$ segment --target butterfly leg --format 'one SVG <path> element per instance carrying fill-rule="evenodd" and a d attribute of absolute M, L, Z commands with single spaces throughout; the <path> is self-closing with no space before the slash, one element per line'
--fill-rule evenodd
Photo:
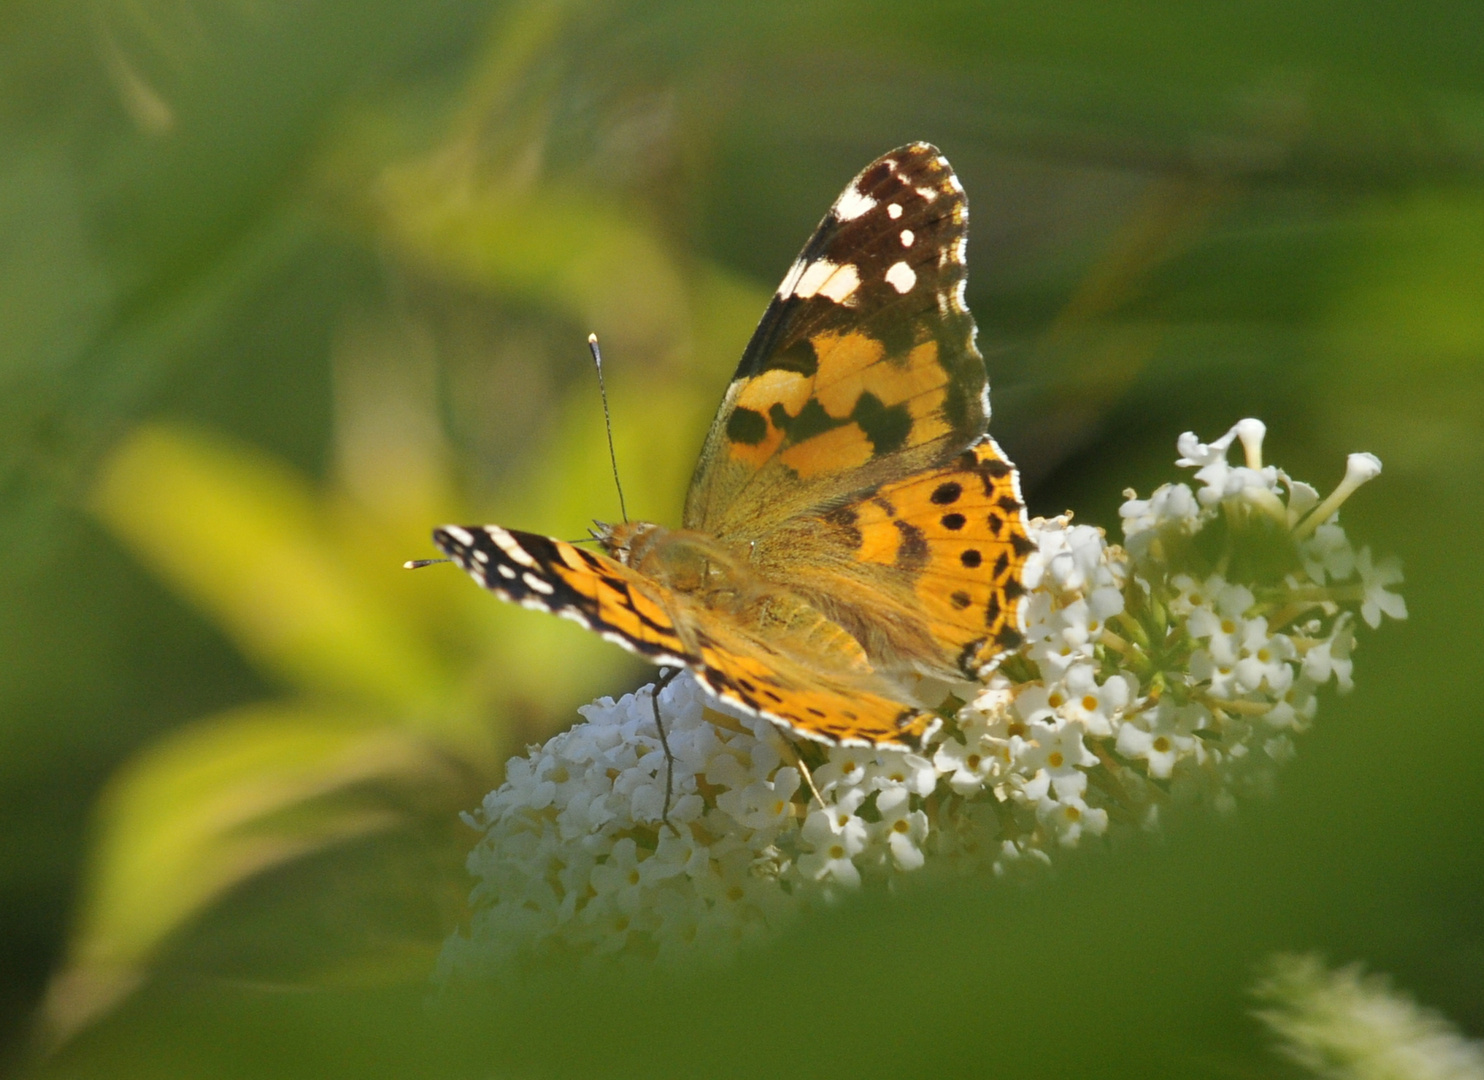
<path fill-rule="evenodd" d="M 774 736 L 783 748 L 782 756 L 796 766 L 818 805 L 821 809 L 825 809 L 825 803 L 813 779 L 811 770 L 798 751 L 797 745 L 775 729 Z"/>
<path fill-rule="evenodd" d="M 665 795 L 662 812 L 662 822 L 672 830 L 676 836 L 680 835 L 678 828 L 668 820 L 668 812 L 672 802 L 674 758 L 669 746 L 658 703 L 659 694 L 681 673 L 681 668 L 669 668 L 661 666 L 659 670 L 660 674 L 653 687 L 651 700 L 654 717 L 666 763 Z"/>

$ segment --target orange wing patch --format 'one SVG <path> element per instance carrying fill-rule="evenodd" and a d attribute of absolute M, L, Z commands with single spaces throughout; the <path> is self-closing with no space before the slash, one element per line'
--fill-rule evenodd
<path fill-rule="evenodd" d="M 906 570 L 933 639 L 954 655 L 958 668 L 972 678 L 1021 642 L 1024 565 L 1035 544 L 1028 537 L 1026 518 L 1015 471 L 993 440 L 986 436 L 949 465 L 879 489 L 873 498 L 857 507 L 854 525 L 860 536 L 858 559 Z"/>

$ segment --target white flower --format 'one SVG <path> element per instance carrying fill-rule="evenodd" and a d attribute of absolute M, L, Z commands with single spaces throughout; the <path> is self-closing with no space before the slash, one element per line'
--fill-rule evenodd
<path fill-rule="evenodd" d="M 1314 582 L 1322 584 L 1328 581 L 1345 581 L 1355 573 L 1356 555 L 1342 527 L 1337 524 L 1318 525 L 1311 537 L 1300 545 L 1305 571 Z"/>
<path fill-rule="evenodd" d="M 722 791 L 716 797 L 717 806 L 740 824 L 750 829 L 763 831 L 780 829 L 794 817 L 793 798 L 802 783 L 800 772 L 792 767 L 778 769 L 771 779 L 755 780 L 741 788 Z"/>
<path fill-rule="evenodd" d="M 1350 654 L 1354 644 L 1353 626 L 1347 612 L 1337 621 L 1329 638 L 1311 647 L 1304 655 L 1302 671 L 1303 677 L 1315 685 L 1324 685 L 1333 674 L 1339 691 L 1348 693 L 1353 687 L 1352 675 L 1353 665 Z"/>
<path fill-rule="evenodd" d="M 1178 706 L 1168 700 L 1161 700 L 1153 708 L 1142 711 L 1120 727 L 1116 745 L 1118 752 L 1128 758 L 1146 760 L 1150 776 L 1161 779 L 1170 777 L 1177 761 L 1188 756 L 1198 764 L 1205 759 L 1204 749 L 1194 732 L 1208 725 L 1210 713 L 1199 705 Z"/>
<path fill-rule="evenodd" d="M 916 754 L 896 752 L 882 752 L 875 763 L 869 768 L 865 781 L 866 786 L 879 792 L 900 787 L 913 795 L 926 796 L 934 791 L 941 776 L 931 760 Z"/>
<path fill-rule="evenodd" d="M 1404 599 L 1398 594 L 1387 591 L 1387 587 L 1402 582 L 1403 576 L 1399 562 L 1394 559 L 1383 560 L 1379 563 L 1373 563 L 1369 547 L 1362 548 L 1355 562 L 1360 576 L 1364 596 L 1361 611 L 1366 624 L 1374 629 L 1380 625 L 1382 614 L 1398 620 L 1408 618 Z"/>
<path fill-rule="evenodd" d="M 1038 804 L 1037 813 L 1038 819 L 1051 830 L 1060 844 L 1067 847 L 1077 846 L 1084 831 L 1100 836 L 1107 830 L 1108 816 L 1106 809 L 1090 807 L 1079 795 L 1054 799 L 1044 799 Z"/>
<path fill-rule="evenodd" d="M 897 868 L 904 870 L 916 870 L 924 864 L 925 858 L 921 845 L 928 834 L 929 826 L 926 812 L 911 807 L 911 795 L 904 787 L 881 791 L 877 797 L 876 807 L 881 817 L 875 828 L 877 836 L 884 839 Z"/>
<path fill-rule="evenodd" d="M 1088 782 L 1085 770 L 1098 764 L 1099 760 L 1083 743 L 1084 727 L 1080 722 L 1069 722 L 1058 727 L 1039 722 L 1029 724 L 1029 739 L 1012 738 L 1012 751 L 1018 764 L 1033 777 L 1024 790 L 1039 799 L 1046 784 L 1055 790 L 1058 799 L 1083 795 Z"/>
<path fill-rule="evenodd" d="M 1059 711 L 1061 716 L 1080 725 L 1085 731 L 1094 736 L 1109 736 L 1113 734 L 1113 722 L 1137 694 L 1138 686 L 1137 679 L 1127 672 L 1120 672 L 1110 676 L 1100 685 L 1096 681 L 1095 669 L 1090 665 L 1078 665 L 1068 670 L 1062 684 L 1065 700 Z"/>
<path fill-rule="evenodd" d="M 1266 618 L 1259 616 L 1244 623 L 1238 647 L 1238 657 L 1235 664 L 1235 684 L 1242 693 L 1251 693 L 1262 689 L 1277 695 L 1284 693 L 1293 682 L 1294 674 L 1289 662 L 1297 653 L 1294 643 L 1286 634 L 1268 634 Z"/>
<path fill-rule="evenodd" d="M 848 887 L 858 887 L 862 878 L 852 859 L 864 850 L 870 834 L 868 823 L 854 813 L 866 796 L 864 792 L 856 789 L 847 793 L 843 802 L 811 811 L 801 831 L 801 839 L 813 849 L 799 857 L 799 868 L 807 879 L 815 881 L 831 880 Z"/>

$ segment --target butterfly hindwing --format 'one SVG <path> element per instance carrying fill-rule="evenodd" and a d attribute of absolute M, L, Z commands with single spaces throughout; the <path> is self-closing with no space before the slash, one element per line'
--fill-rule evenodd
<path fill-rule="evenodd" d="M 857 491 L 945 462 L 984 432 L 988 409 L 984 363 L 974 344 L 974 324 L 963 302 L 967 233 L 967 199 L 950 166 L 934 147 L 919 142 L 893 151 L 867 166 L 838 199 L 785 277 L 753 335 L 709 432 L 687 500 L 685 525 L 725 538 L 752 539 L 790 516 L 803 514 L 844 492 Z"/>
<path fill-rule="evenodd" d="M 1025 510 L 1015 471 L 993 440 L 986 436 L 947 466 L 883 487 L 857 510 L 856 525 L 862 538 L 858 556 L 863 562 L 886 561 L 900 565 L 904 549 L 916 549 L 918 563 L 908 575 L 911 589 L 933 639 L 952 655 L 962 676 L 973 679 L 1022 642 L 1023 567 L 1035 544 L 1028 537 Z"/>
<path fill-rule="evenodd" d="M 763 576 L 801 595 L 854 635 L 879 671 L 898 675 L 914 672 L 950 679 L 975 678 L 1020 641 L 1024 566 L 1032 547 L 1015 471 L 987 434 L 945 465 L 896 480 L 815 516 L 792 520 L 752 545 L 753 559 Z"/>

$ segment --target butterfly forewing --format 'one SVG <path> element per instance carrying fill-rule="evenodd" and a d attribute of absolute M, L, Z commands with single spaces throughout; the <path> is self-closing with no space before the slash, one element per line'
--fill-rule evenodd
<path fill-rule="evenodd" d="M 727 539 L 752 540 L 784 520 L 887 480 L 944 463 L 984 432 L 988 412 L 984 364 L 974 344 L 974 324 L 963 302 L 967 232 L 967 201 L 953 170 L 934 147 L 918 142 L 891 152 L 869 165 L 841 194 L 783 280 L 749 344 L 711 428 L 688 495 L 684 524 Z"/>

